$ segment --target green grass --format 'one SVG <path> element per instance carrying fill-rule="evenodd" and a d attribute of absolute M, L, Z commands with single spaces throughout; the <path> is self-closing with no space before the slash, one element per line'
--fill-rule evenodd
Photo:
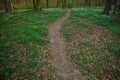
<path fill-rule="evenodd" d="M 103 10 L 103 8 L 73 8 L 73 14 L 72 12 L 73 16 L 87 19 L 96 24 L 101 26 L 105 26 L 106 27 L 112 31 L 117 35 L 120 36 L 120 26 L 119 28 L 120 24 L 115 22 L 114 17 L 115 19 L 115 14 L 114 16 L 111 12 L 110 16 L 107 16 L 102 14 Z"/>
<path fill-rule="evenodd" d="M 13 62 L 14 63 L 18 61 L 18 58 L 16 57 L 12 57 L 9 61 Z"/>
<path fill-rule="evenodd" d="M 6 69 L 7 74 L 8 73 L 12 73 L 16 71 L 16 68 L 13 66 L 7 66 Z"/>
<path fill-rule="evenodd" d="M 119 37 L 115 37 L 116 35 L 120 36 L 117 34 L 117 31 L 118 31 L 119 34 L 119 30 L 117 30 L 114 32 L 113 29 L 110 29 L 109 26 L 113 27 L 114 29 L 119 29 L 119 24 L 114 22 L 113 19 L 114 15 L 106 16 L 99 13 L 103 10 L 100 8 L 83 8 L 77 9 L 79 8 L 74 8 L 70 17 L 69 20 L 64 23 L 62 28 L 61 31 L 66 39 L 67 44 L 66 46 L 67 54 L 71 56 L 71 57 L 74 61 L 75 65 L 76 63 L 81 72 L 83 76 L 87 76 L 88 78 L 88 80 L 102 80 L 109 79 L 118 80 L 120 79 L 119 74 L 119 60 L 120 46 Z M 102 30 L 100 26 L 92 26 L 88 23 L 89 24 L 85 24 L 84 21 L 80 20 L 79 18 L 87 19 L 94 23 L 98 25 L 100 25 L 99 23 L 103 24 L 107 24 L 105 25 L 101 25 L 107 27 L 106 28 L 106 30 Z M 112 34 L 112 36 L 111 36 L 111 32 L 109 33 L 109 30 L 107 32 L 107 28 L 111 30 L 116 34 Z M 117 27 L 114 28 L 114 26 L 115 26 Z M 108 34 L 110 34 L 110 35 L 105 35 Z M 112 23 L 110 22 L 111 20 L 112 22 Z M 111 77 L 111 78 L 109 77 L 110 75 Z M 99 20 L 98 18 L 99 16 Z M 103 29 L 105 29 L 104 27 Z M 114 65 L 114 69 L 113 67 Z"/>
<path fill-rule="evenodd" d="M 70 16 L 71 21 L 70 22 L 72 23 L 67 22 L 62 25 L 64 26 L 61 30 L 61 31 L 67 40 L 72 40 L 70 39 L 74 38 L 74 34 L 75 30 L 73 29 L 78 29 L 79 27 L 79 29 L 88 27 L 87 26 L 87 25 L 80 22 L 79 19 L 76 18 L 72 16 Z M 71 25 L 74 24 L 73 26 Z"/>
<path fill-rule="evenodd" d="M 40 52 L 39 54 L 38 50 L 34 50 L 33 53 L 30 54 L 30 58 L 34 58 L 39 57 Z"/>
<path fill-rule="evenodd" d="M 29 12 L 15 11 L 14 14 L 10 13 L 0 13 L 0 53 L 0 63 L 1 71 L 0 76 L 2 76 L 0 79 L 14 79 L 16 78 L 20 80 L 27 79 L 29 75 L 30 77 L 29 78 L 34 79 L 38 79 L 43 80 L 41 76 L 45 77 L 46 76 L 40 74 L 42 74 L 42 69 L 45 67 L 50 68 L 51 73 L 50 76 L 52 79 L 53 75 L 54 68 L 52 68 L 49 62 L 47 61 L 51 59 L 51 55 L 49 54 L 49 50 L 48 43 L 49 45 L 48 32 L 48 26 L 56 20 L 61 17 L 65 14 L 65 10 L 61 9 L 54 9 L 50 8 L 52 9 L 43 9 L 42 11 L 38 12 Z M 6 66 L 9 65 L 11 66 Z M 16 74 L 18 75 L 13 75 Z M 35 75 L 30 75 L 33 74 Z M 40 75 L 38 75 L 39 73 Z"/>
<path fill-rule="evenodd" d="M 70 19 L 71 19 L 71 23 L 77 24 L 74 26 L 77 28 L 82 28 L 89 27 L 87 25 L 81 22 L 80 22 L 79 18 L 77 18 L 73 16 L 71 16 Z"/>
<path fill-rule="evenodd" d="M 66 39 L 71 40 L 69 39 L 73 38 L 72 32 L 72 28 L 70 28 L 66 27 L 71 25 L 67 23 L 64 24 L 65 27 L 62 28 L 61 31 L 65 37 Z"/>
<path fill-rule="evenodd" d="M 118 47 L 113 46 L 115 45 L 115 43 L 113 43 L 114 45 L 108 45 L 108 49 L 112 54 L 113 56 L 120 57 L 120 48 Z"/>
<path fill-rule="evenodd" d="M 49 70 L 52 72 L 55 72 L 56 70 L 56 68 L 52 66 L 50 68 L 49 66 Z"/>
<path fill-rule="evenodd" d="M 37 66 L 38 64 L 38 62 L 32 62 L 34 61 L 30 62 L 29 62 L 26 64 L 28 68 L 33 68 Z"/>
<path fill-rule="evenodd" d="M 85 41 L 81 42 L 82 45 L 87 46 L 89 47 L 94 46 L 91 42 L 87 41 Z"/>
<path fill-rule="evenodd" d="M 0 43 L 0 50 L 5 50 L 9 48 L 11 47 L 8 45 L 7 45 Z"/>

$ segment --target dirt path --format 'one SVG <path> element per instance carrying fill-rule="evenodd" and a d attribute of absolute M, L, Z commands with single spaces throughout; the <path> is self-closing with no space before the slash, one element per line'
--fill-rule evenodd
<path fill-rule="evenodd" d="M 69 10 L 67 10 L 66 16 L 65 16 L 61 18 L 51 25 L 49 29 L 49 33 L 50 43 L 51 53 L 53 57 L 52 65 L 56 67 L 56 72 L 55 74 L 56 80 L 86 80 L 79 75 L 81 75 L 79 71 L 71 61 L 69 57 L 67 55 L 65 49 L 65 41 L 63 36 L 61 32 L 60 34 L 60 29 L 62 26 L 63 22 L 69 18 L 70 14 L 71 11 Z"/>

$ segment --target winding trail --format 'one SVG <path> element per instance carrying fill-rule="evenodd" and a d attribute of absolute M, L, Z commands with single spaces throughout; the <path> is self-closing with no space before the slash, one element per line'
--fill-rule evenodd
<path fill-rule="evenodd" d="M 87 80 L 81 76 L 81 74 L 74 64 L 72 63 L 69 57 L 70 56 L 67 56 L 65 49 L 65 40 L 61 32 L 60 31 L 61 28 L 63 23 L 69 18 L 71 11 L 72 10 L 67 10 L 67 12 L 65 16 L 59 19 L 50 26 L 49 31 L 50 45 L 51 53 L 53 57 L 53 60 L 51 61 L 52 65 L 56 67 L 56 71 L 55 74 L 56 80 Z"/>

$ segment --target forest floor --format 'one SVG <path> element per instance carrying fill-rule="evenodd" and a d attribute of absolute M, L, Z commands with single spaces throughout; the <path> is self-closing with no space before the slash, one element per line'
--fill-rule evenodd
<path fill-rule="evenodd" d="M 54 80 L 53 73 L 55 70 L 54 66 L 53 66 L 48 62 L 51 60 L 51 56 L 50 52 L 49 45 L 48 33 L 49 25 L 55 21 L 59 18 L 65 15 L 65 10 L 61 9 L 44 9 L 43 11 L 37 12 L 32 11 L 30 12 L 22 12 L 4 13 L 0 13 L 0 54 L 0 80 L 17 80 L 46 80 L 44 79 Z"/>
<path fill-rule="evenodd" d="M 120 38 L 120 24 L 115 22 L 114 19 L 115 15 L 111 14 L 108 16 L 101 14 L 103 8 L 74 8 L 66 11 L 62 9 L 56 9 L 45 9 L 39 12 L 23 12 L 7 13 L 0 12 L 0 68 L 0 80 L 119 80 L 120 78 L 119 74 L 120 74 Z"/>
<path fill-rule="evenodd" d="M 66 43 L 66 52 L 69 57 L 70 55 L 70 57 L 77 66 L 77 67 L 82 74 L 80 75 L 85 77 L 88 78 L 83 80 L 119 80 L 120 78 L 119 73 L 120 75 L 120 68 L 119 70 L 120 64 L 120 36 L 120 24 L 113 21 L 114 16 L 110 14 L 110 16 L 106 16 L 102 14 L 101 15 L 102 9 L 100 8 L 96 8 L 98 9 L 92 8 L 76 8 L 72 9 L 72 12 L 70 16 L 64 23 L 62 29 L 61 27 L 61 31 L 66 39 L 65 41 Z M 82 80 L 81 78 L 80 80 Z"/>
<path fill-rule="evenodd" d="M 51 53 L 53 57 L 53 60 L 51 61 L 53 66 L 55 66 L 56 70 L 55 75 L 57 80 L 78 80 L 82 79 L 80 80 L 85 80 L 85 77 L 84 79 L 81 75 L 80 77 L 81 74 L 74 64 L 72 63 L 70 57 L 67 56 L 65 48 L 66 44 L 65 46 L 65 40 L 61 32 L 60 31 L 61 28 L 63 23 L 65 22 L 63 21 L 66 21 L 70 16 L 71 11 L 69 9 L 66 14 L 67 15 L 61 18 L 55 22 L 50 26 L 49 33 L 50 43 Z"/>

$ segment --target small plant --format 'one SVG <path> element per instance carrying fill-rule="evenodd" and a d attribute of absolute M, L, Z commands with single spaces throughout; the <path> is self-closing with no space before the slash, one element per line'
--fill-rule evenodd
<path fill-rule="evenodd" d="M 80 22 L 77 18 L 71 17 L 71 21 L 72 23 L 76 23 Z"/>
<path fill-rule="evenodd" d="M 72 35 L 71 33 L 64 33 L 65 37 L 70 40 L 73 36 Z"/>
<path fill-rule="evenodd" d="M 81 42 L 82 45 L 89 47 L 94 46 L 91 42 L 85 41 Z"/>
<path fill-rule="evenodd" d="M 82 59 L 82 63 L 87 64 L 88 63 L 88 59 L 84 57 Z"/>
<path fill-rule="evenodd" d="M 48 66 L 49 63 L 47 62 L 49 61 L 45 61 L 41 63 L 42 67 L 44 64 L 44 66 Z"/>
<path fill-rule="evenodd" d="M 18 41 L 23 44 L 28 44 L 29 42 L 28 38 L 23 38 Z"/>
<path fill-rule="evenodd" d="M 104 80 L 104 76 L 102 75 L 98 75 L 95 77 L 99 80 Z"/>
<path fill-rule="evenodd" d="M 16 67 L 12 66 L 7 66 L 6 69 L 7 74 L 8 73 L 12 73 L 16 71 Z"/>
<path fill-rule="evenodd" d="M 38 50 L 34 50 L 33 53 L 30 54 L 30 58 L 35 58 L 39 57 L 39 53 Z"/>
<path fill-rule="evenodd" d="M 36 43 L 41 45 L 45 45 L 47 41 L 42 39 L 43 38 L 35 37 L 36 36 L 32 37 L 32 40 Z"/>
<path fill-rule="evenodd" d="M 50 76 L 48 80 L 54 80 L 56 79 L 52 76 Z"/>
<path fill-rule="evenodd" d="M 72 28 L 67 26 L 71 26 L 68 24 L 64 24 L 65 28 L 64 26 L 61 31 L 65 37 L 66 39 L 71 40 L 73 37 L 73 35 Z"/>
<path fill-rule="evenodd" d="M 78 55 L 75 59 L 78 63 L 81 59 Z"/>
<path fill-rule="evenodd" d="M 0 62 L 4 61 L 6 59 L 6 55 L 5 54 L 0 52 Z"/>
<path fill-rule="evenodd" d="M 7 45 L 0 43 L 0 50 L 4 50 L 10 48 L 10 47 L 11 46 Z"/>
<path fill-rule="evenodd" d="M 92 72 L 89 70 L 87 70 L 87 72 L 85 74 L 91 77 L 93 76 Z"/>
<path fill-rule="evenodd" d="M 28 62 L 27 65 L 28 68 L 35 68 L 38 64 L 38 62 L 33 62 L 35 61 L 31 62 Z"/>
<path fill-rule="evenodd" d="M 46 27 L 41 27 L 37 30 L 40 30 L 38 32 L 43 36 L 47 36 L 48 34 L 48 28 Z"/>
<path fill-rule="evenodd" d="M 4 57 L 0 56 L 0 62 L 4 60 Z"/>
<path fill-rule="evenodd" d="M 52 66 L 49 67 L 50 72 L 55 72 L 56 68 Z"/>
<path fill-rule="evenodd" d="M 13 57 L 9 60 L 12 62 L 17 62 L 18 61 L 17 57 Z"/>
<path fill-rule="evenodd" d="M 108 49 L 114 56 L 119 57 L 120 57 L 120 49 L 115 48 L 110 46 L 108 46 Z"/>

